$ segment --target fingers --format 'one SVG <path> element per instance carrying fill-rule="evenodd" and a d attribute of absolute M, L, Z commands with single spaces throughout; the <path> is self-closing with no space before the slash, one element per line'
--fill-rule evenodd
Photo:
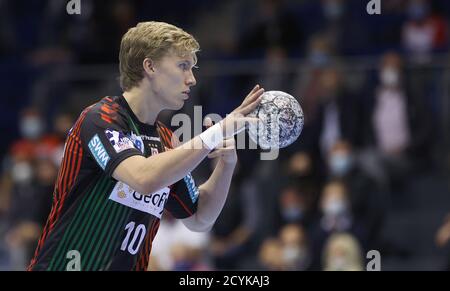
<path fill-rule="evenodd" d="M 240 107 L 241 109 L 258 100 L 259 97 L 265 92 L 264 88 L 261 88 L 248 96 L 243 102 Z"/>
<path fill-rule="evenodd" d="M 258 84 L 257 84 L 244 99 L 243 102 L 243 103 L 247 101 L 245 100 L 248 100 L 251 96 L 253 94 L 258 90 L 260 89 L 260 85 Z"/>
<path fill-rule="evenodd" d="M 260 86 L 258 83 L 252 90 L 249 94 L 249 95 L 257 91 L 260 87 Z"/>
<path fill-rule="evenodd" d="M 231 151 L 235 151 L 235 147 L 234 145 L 232 146 L 225 147 L 223 148 L 217 149 L 209 154 L 208 153 L 208 158 L 215 158 L 223 156 Z"/>
<path fill-rule="evenodd" d="M 246 117 L 240 114 L 234 114 L 236 115 L 228 116 L 222 124 L 223 136 L 226 138 L 231 138 L 237 134 L 241 132 L 247 128 L 249 124 L 256 126 L 260 120 L 259 118 L 255 117 Z"/>
<path fill-rule="evenodd" d="M 240 113 L 244 115 L 247 115 L 254 111 L 257 106 L 261 103 L 262 99 L 262 96 L 255 100 L 255 101 L 240 109 Z"/>

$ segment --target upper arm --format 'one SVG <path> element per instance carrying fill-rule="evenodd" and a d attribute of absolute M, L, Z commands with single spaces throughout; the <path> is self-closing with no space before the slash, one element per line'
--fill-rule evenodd
<path fill-rule="evenodd" d="M 170 194 L 167 203 L 165 207 L 175 218 L 182 219 L 187 217 L 191 217 L 197 210 L 198 201 L 199 193 L 199 188 L 197 187 L 193 177 L 189 172 L 185 177 L 177 182 L 171 186 Z M 177 136 L 170 130 L 161 124 L 162 125 L 162 129 L 165 133 L 167 138 L 170 142 L 169 144 L 166 144 L 166 149 L 170 150 L 177 147 L 181 145 L 181 144 Z"/>
<path fill-rule="evenodd" d="M 142 175 L 143 171 L 142 170 L 145 166 L 146 158 L 142 156 L 138 155 L 128 157 L 119 164 L 117 166 L 113 172 L 112 176 L 113 178 L 126 184 L 132 188 L 140 193 L 148 193 L 146 179 L 145 175 Z"/>
<path fill-rule="evenodd" d="M 96 106 L 87 113 L 84 121 L 81 127 L 81 140 L 85 151 L 88 157 L 98 166 L 98 170 L 105 172 L 107 176 L 111 177 L 117 166 L 129 158 L 135 156 L 141 156 L 143 159 L 143 153 L 135 145 L 128 135 L 129 131 L 125 122 L 122 121 L 118 114 L 105 118 L 104 113 L 99 110 Z"/>

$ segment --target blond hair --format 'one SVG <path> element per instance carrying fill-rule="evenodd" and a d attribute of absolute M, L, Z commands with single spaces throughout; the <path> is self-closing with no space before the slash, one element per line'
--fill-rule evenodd
<path fill-rule="evenodd" d="M 333 233 L 328 239 L 324 247 L 323 256 L 325 268 L 323 268 L 327 271 L 339 270 L 344 271 L 363 271 L 362 258 L 362 250 L 360 245 L 357 239 L 352 235 L 348 233 Z M 333 256 L 336 256 L 337 251 L 342 257 L 343 261 L 343 265 L 339 266 L 335 265 L 332 260 Z"/>
<path fill-rule="evenodd" d="M 151 21 L 138 23 L 135 27 L 129 29 L 122 38 L 121 43 L 119 57 L 120 83 L 122 90 L 127 91 L 138 85 L 142 79 L 144 70 L 143 65 L 144 58 L 150 58 L 155 63 L 168 53 L 175 53 L 181 56 L 185 56 L 189 54 L 194 54 L 194 63 L 196 59 L 195 53 L 199 51 L 199 44 L 192 35 L 177 27 L 168 23 Z"/>

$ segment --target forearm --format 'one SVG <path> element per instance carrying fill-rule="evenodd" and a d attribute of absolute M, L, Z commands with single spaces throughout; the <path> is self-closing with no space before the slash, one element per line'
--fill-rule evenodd
<path fill-rule="evenodd" d="M 166 186 L 173 184 L 183 178 L 186 174 L 194 169 L 206 157 L 210 150 L 205 147 L 200 137 L 197 136 L 183 145 L 172 150 L 145 158 L 141 156 L 134 156 L 127 159 L 119 165 L 113 173 L 113 177 L 131 186 L 140 193 L 152 193 Z"/>
<path fill-rule="evenodd" d="M 235 167 L 235 163 L 227 163 L 220 160 L 209 179 L 199 187 L 199 192 L 200 192 L 197 211 L 194 216 L 193 216 L 184 220 L 185 224 L 187 226 L 192 230 L 199 231 L 206 231 L 210 229 L 218 217 L 225 203 L 230 187 L 233 174 Z"/>

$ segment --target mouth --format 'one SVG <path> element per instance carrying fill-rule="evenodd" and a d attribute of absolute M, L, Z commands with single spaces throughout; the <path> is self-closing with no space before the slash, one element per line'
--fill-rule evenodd
<path fill-rule="evenodd" d="M 182 94 L 185 95 L 186 99 L 189 99 L 190 95 L 189 97 L 190 91 L 191 90 L 186 90 L 188 91 L 183 91 Z"/>

